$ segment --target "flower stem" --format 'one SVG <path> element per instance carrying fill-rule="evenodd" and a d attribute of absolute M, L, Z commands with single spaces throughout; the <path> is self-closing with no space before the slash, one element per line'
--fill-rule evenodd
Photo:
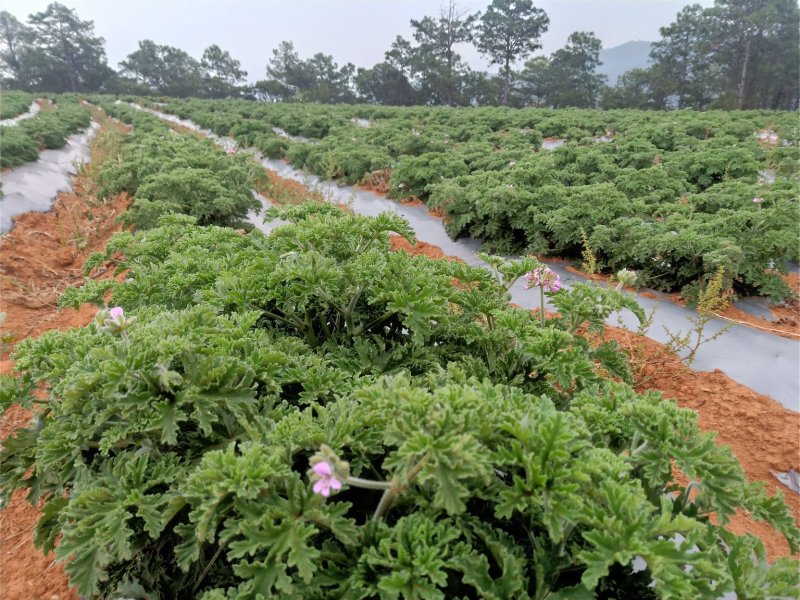
<path fill-rule="evenodd" d="M 539 288 L 540 286 L 541 316 L 542 327 L 543 329 L 546 325 L 545 305 L 544 286 L 540 284 Z"/>
<path fill-rule="evenodd" d="M 350 476 L 344 481 L 349 485 L 366 489 L 386 490 L 390 490 L 392 486 L 390 482 L 371 480 Z"/>

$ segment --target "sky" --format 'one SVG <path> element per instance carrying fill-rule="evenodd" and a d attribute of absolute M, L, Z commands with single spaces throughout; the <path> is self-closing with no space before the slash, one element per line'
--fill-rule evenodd
<path fill-rule="evenodd" d="M 398 34 L 412 41 L 410 20 L 439 15 L 442 0 L 61 0 L 62 4 L 75 9 L 81 19 L 94 21 L 95 34 L 105 38 L 109 64 L 114 67 L 136 48 L 139 40 L 146 39 L 180 48 L 199 59 L 206 47 L 215 43 L 241 62 L 251 82 L 265 78 L 265 69 L 275 47 L 283 40 L 292 41 L 301 58 L 308 58 L 318 52 L 332 55 L 340 65 L 351 62 L 358 67 L 370 67 L 381 60 Z M 659 28 L 668 25 L 690 0 L 543 0 L 534 4 L 546 12 L 550 19 L 549 31 L 540 39 L 543 47 L 537 54 L 550 54 L 565 45 L 570 34 L 575 31 L 593 31 L 607 49 L 634 40 L 656 41 L 659 37 Z M 3 0 L 0 7 L 24 22 L 31 13 L 44 10 L 50 0 Z M 461 46 L 459 51 L 463 59 L 475 69 L 487 70 L 488 62 L 472 46 Z M 471 12 L 485 9 L 491 0 L 458 0 L 458 6 Z M 702 6 L 712 6 L 712 0 L 699 0 Z"/>

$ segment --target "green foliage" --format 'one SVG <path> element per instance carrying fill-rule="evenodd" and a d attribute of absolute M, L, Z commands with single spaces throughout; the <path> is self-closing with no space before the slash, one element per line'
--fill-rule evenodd
<path fill-rule="evenodd" d="M 282 157 L 321 176 L 355 182 L 377 168 L 391 171 L 389 195 L 396 198 L 416 197 L 445 212 L 447 232 L 454 237 L 465 236 L 483 240 L 488 250 L 505 254 L 548 253 L 581 260 L 585 242 L 579 232 L 583 228 L 600 270 L 613 273 L 622 268 L 636 269 L 642 285 L 686 294 L 688 300 L 723 265 L 737 293 L 765 295 L 779 301 L 792 294 L 769 265 L 780 271 L 788 260 L 798 259 L 798 180 L 794 173 L 797 154 L 789 112 L 657 112 L 479 108 L 469 109 L 342 107 L 310 105 L 186 101 L 170 103 L 168 110 L 210 128 L 236 136 L 242 144 L 256 144 L 271 157 Z M 781 140 L 791 144 L 767 150 L 757 142 L 756 130 L 780 131 Z M 558 136 L 571 142 L 552 151 L 539 150 L 543 136 Z M 287 142 L 274 136 L 271 127 L 318 139 Z M 760 183 L 759 174 L 769 169 L 778 171 L 775 183 Z M 356 118 L 371 118 L 375 125 L 363 129 L 350 121 Z M 759 205 L 751 202 L 756 196 L 766 200 Z"/>
<path fill-rule="evenodd" d="M 41 149 L 57 149 L 64 146 L 68 136 L 85 129 L 90 125 L 90 116 L 88 110 L 73 99 L 62 97 L 59 101 L 54 110 L 43 110 L 30 119 L 26 119 L 13 126 L 0 128 L 0 167 L 12 167 L 37 159 Z"/>
<path fill-rule="evenodd" d="M 37 160 L 39 155 L 39 146 L 33 138 L 15 125 L 14 127 L 4 127 L 0 128 L 0 164 L 3 168 L 16 166 L 23 163 Z"/>
<path fill-rule="evenodd" d="M 595 348 L 574 332 L 587 321 L 591 327 L 617 309 L 641 310 L 623 293 L 585 286 L 552 294 L 562 316 L 541 326 L 532 314 L 506 305 L 506 288 L 536 263 L 487 257 L 495 272 L 389 251 L 389 231 L 410 237 L 409 225 L 393 214 L 371 219 L 349 215 L 330 205 L 308 204 L 272 212 L 288 222 L 267 235 L 200 226 L 185 214 L 162 217 L 156 229 L 117 235 L 88 268 L 113 258 L 128 278 L 71 291 L 62 301 L 75 306 L 90 298 L 101 301 L 105 285 L 134 322 L 122 332 L 96 324 L 21 342 L 15 354 L 17 377 L 3 377 L 2 403 L 38 407 L 33 421 L 6 438 L 0 458 L 0 491 L 6 501 L 16 489 L 27 489 L 32 503 L 43 503 L 35 539 L 45 550 L 54 548 L 80 594 L 93 597 L 257 598 L 556 598 L 621 597 L 708 598 L 733 589 L 748 597 L 791 595 L 798 581 L 792 560 L 767 564 L 760 541 L 727 533 L 722 526 L 737 507 L 773 525 L 796 549 L 800 536 L 784 500 L 748 483 L 732 454 L 699 429 L 697 415 L 651 393 L 640 397 L 625 383 L 609 381 L 602 373 L 624 373 L 624 360 L 611 344 Z M 321 446 L 350 464 L 344 488 L 327 500 L 313 491 L 305 473 Z M 365 478 L 392 488 L 390 500 L 378 513 L 379 489 L 358 487 Z M 692 483 L 685 489 L 673 482 L 673 463 Z M 631 562 L 640 555 L 647 569 L 634 575 Z M 34 392 L 46 383 L 47 399 Z"/>
<path fill-rule="evenodd" d="M 23 91 L 9 90 L 2 91 L 2 101 L 0 104 L 0 120 L 12 118 L 27 112 L 31 104 L 35 98 L 32 94 Z"/>
<path fill-rule="evenodd" d="M 202 225 L 210 224 L 243 227 L 248 211 L 259 209 L 261 205 L 251 192 L 252 188 L 264 178 L 263 171 L 249 157 L 242 155 L 227 155 L 210 141 L 178 134 L 157 122 L 140 131 L 138 123 L 159 119 L 147 114 L 138 117 L 135 131 L 125 142 L 120 160 L 105 166 L 98 177 L 102 185 L 99 195 L 106 196 L 126 192 L 136 197 L 123 218 L 125 222 L 141 229 L 153 228 L 161 216 L 168 213 L 190 214 Z M 110 112 L 128 120 L 133 120 L 128 111 L 104 105 Z"/>

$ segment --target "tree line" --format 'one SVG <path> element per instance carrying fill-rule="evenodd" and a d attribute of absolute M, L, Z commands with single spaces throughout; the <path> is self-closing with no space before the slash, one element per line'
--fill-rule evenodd
<path fill-rule="evenodd" d="M 529 0 L 493 0 L 484 13 L 468 13 L 449 0 L 437 15 L 411 21 L 412 40 L 397 36 L 381 62 L 370 68 L 357 68 L 351 62 L 340 66 L 332 56 L 320 53 L 303 60 L 290 41 L 282 41 L 269 57 L 265 79 L 248 85 L 240 62 L 216 45 L 209 46 L 198 60 L 181 49 L 145 40 L 114 69 L 108 66 L 103 38 L 95 35 L 93 21 L 82 21 L 74 10 L 53 2 L 44 11 L 30 15 L 24 24 L 6 11 L 0 12 L 0 65 L 3 87 L 50 92 L 100 92 L 212 98 L 244 97 L 270 101 L 464 106 L 491 105 L 597 108 L 797 109 L 800 101 L 800 12 L 795 0 L 718 0 L 708 9 L 696 4 L 685 7 L 652 46 L 650 67 L 629 70 L 612 86 L 598 70 L 602 45 L 593 32 L 577 31 L 571 34 L 566 45 L 549 56 L 530 56 L 541 48 L 540 39 L 550 26 L 549 16 Z M 496 75 L 472 69 L 456 50 L 470 43 L 500 71 Z"/>

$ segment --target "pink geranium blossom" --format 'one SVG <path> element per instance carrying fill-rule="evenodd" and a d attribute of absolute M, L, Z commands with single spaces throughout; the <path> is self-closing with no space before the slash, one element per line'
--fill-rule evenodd
<path fill-rule="evenodd" d="M 558 292 L 561 288 L 561 284 L 559 275 L 547 267 L 538 267 L 525 275 L 527 282 L 524 286 L 525 290 L 535 287 L 541 286 L 545 291 L 552 292 Z"/>
<path fill-rule="evenodd" d="M 122 307 L 117 306 L 109 309 L 109 315 L 114 322 L 118 324 L 121 322 L 124 317 L 124 311 Z"/>
<path fill-rule="evenodd" d="M 338 490 L 342 488 L 342 482 L 337 479 L 334 474 L 333 469 L 330 463 L 326 461 L 316 463 L 311 467 L 314 474 L 318 479 L 313 486 L 313 492 L 327 498 L 330 494 L 331 490 Z"/>

